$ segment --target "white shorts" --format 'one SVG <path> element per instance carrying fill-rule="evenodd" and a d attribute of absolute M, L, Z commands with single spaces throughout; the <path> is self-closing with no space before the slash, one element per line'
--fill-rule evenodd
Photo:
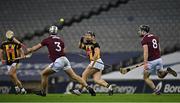
<path fill-rule="evenodd" d="M 160 71 L 164 71 L 167 70 L 163 68 L 163 66 L 162 59 L 160 58 L 152 61 L 148 61 L 148 72 L 151 73 L 154 71 L 156 72 L 160 70 Z"/>
<path fill-rule="evenodd" d="M 104 70 L 104 64 L 103 61 L 101 60 L 101 58 L 99 59 L 94 63 L 94 61 L 91 61 L 90 64 L 88 66 L 94 67 L 92 67 L 99 70 Z M 93 65 L 93 64 L 95 64 Z"/>
<path fill-rule="evenodd" d="M 7 65 L 8 73 L 10 71 L 12 67 L 16 67 L 17 65 L 17 63 L 12 63 L 11 65 Z"/>
<path fill-rule="evenodd" d="M 56 59 L 55 62 L 54 62 L 49 65 L 50 69 L 51 67 L 53 71 L 58 72 L 60 70 L 64 70 L 71 69 L 71 66 L 69 60 L 64 56 L 61 57 Z"/>

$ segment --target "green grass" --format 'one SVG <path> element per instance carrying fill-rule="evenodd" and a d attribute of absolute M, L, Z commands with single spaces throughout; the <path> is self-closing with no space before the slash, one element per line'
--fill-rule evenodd
<path fill-rule="evenodd" d="M 24 95 L 6 94 L 0 94 L 0 102 L 88 102 L 86 101 L 91 102 L 110 102 L 158 102 L 156 103 L 163 102 L 178 102 L 180 103 L 180 94 L 164 94 L 160 95 L 146 94 L 114 94 L 113 96 L 109 96 L 106 94 L 97 94 L 97 96 L 93 97 L 88 94 L 84 94 L 80 96 L 73 95 L 57 94 L 49 94 L 45 97 L 35 96 L 37 95 L 31 94 Z"/>

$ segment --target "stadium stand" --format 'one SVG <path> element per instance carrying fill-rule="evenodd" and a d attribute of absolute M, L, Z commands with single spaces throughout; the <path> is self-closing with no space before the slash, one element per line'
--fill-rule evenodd
<path fill-rule="evenodd" d="M 69 27 L 65 27 L 61 32 L 64 36 L 65 41 L 67 44 L 68 52 L 78 52 L 77 43 L 80 37 L 85 31 L 90 30 L 95 31 L 97 35 L 97 38 L 100 43 L 102 47 L 102 52 L 110 52 L 135 51 L 139 51 L 141 50 L 137 33 L 137 27 L 141 24 L 149 24 L 152 28 L 152 32 L 156 33 L 160 36 L 162 43 L 162 48 L 168 47 L 179 43 L 180 39 L 176 37 L 179 35 L 179 26 L 178 22 L 180 21 L 179 14 L 180 9 L 179 7 L 180 1 L 178 0 L 171 1 L 167 0 L 148 0 L 145 2 L 142 0 L 131 0 L 125 5 L 121 5 L 116 8 L 109 9 L 107 12 L 103 12 L 96 16 L 93 16 L 89 19 L 84 19 L 79 23 L 75 23 Z M 74 2 L 73 0 L 57 0 L 49 1 L 51 0 L 37 1 L 30 0 L 26 1 L 20 0 L 21 1 L 6 0 L 2 0 L 0 5 L 1 7 L 1 13 L 0 20 L 1 22 L 0 26 L 3 32 L 9 28 L 14 30 L 17 34 L 19 38 L 23 37 L 27 32 L 33 34 L 37 30 L 42 30 L 48 25 L 55 23 L 61 17 L 65 18 L 65 20 L 69 20 L 70 18 L 80 16 L 82 13 L 86 13 L 98 8 L 98 6 L 107 5 L 112 0 L 105 0 L 107 1 L 99 0 L 95 0 L 91 1 L 87 0 L 78 0 Z M 33 40 L 25 41 L 31 46 L 35 43 L 34 41 L 38 42 L 40 40 L 44 37 L 34 37 Z M 44 53 L 44 50 L 40 51 Z"/>

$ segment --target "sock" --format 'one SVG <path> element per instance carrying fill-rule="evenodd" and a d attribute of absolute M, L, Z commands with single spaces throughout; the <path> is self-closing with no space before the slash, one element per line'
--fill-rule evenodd
<path fill-rule="evenodd" d="M 110 90 L 112 90 L 112 85 L 109 85 L 108 83 L 107 88 Z"/>
<path fill-rule="evenodd" d="M 23 88 L 21 88 L 21 91 L 24 92 L 26 90 Z"/>
<path fill-rule="evenodd" d="M 15 89 L 17 93 L 19 93 L 21 89 L 17 86 L 15 86 Z"/>
<path fill-rule="evenodd" d="M 78 92 L 82 92 L 82 88 L 78 89 L 80 91 Z"/>
<path fill-rule="evenodd" d="M 41 91 L 42 94 L 46 94 L 46 92 L 43 88 Z"/>
<path fill-rule="evenodd" d="M 91 87 L 87 86 L 85 88 L 87 89 Z"/>
<path fill-rule="evenodd" d="M 154 92 L 158 92 L 156 88 L 153 89 Z"/>
<path fill-rule="evenodd" d="M 109 88 L 110 85 L 108 83 L 106 87 Z"/>

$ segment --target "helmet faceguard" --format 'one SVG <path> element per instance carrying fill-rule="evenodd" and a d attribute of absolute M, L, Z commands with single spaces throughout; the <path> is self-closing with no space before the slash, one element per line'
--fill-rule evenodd
<path fill-rule="evenodd" d="M 49 33 L 53 35 L 56 35 L 58 31 L 58 27 L 56 26 L 51 26 L 49 29 Z"/>
<path fill-rule="evenodd" d="M 140 25 L 139 29 L 138 30 L 138 35 L 139 33 L 140 37 L 143 37 L 146 32 L 147 34 L 150 30 L 150 27 L 147 25 Z"/>
<path fill-rule="evenodd" d="M 87 31 L 84 35 L 86 42 L 90 42 L 94 41 L 95 37 L 95 33 L 91 31 Z"/>

